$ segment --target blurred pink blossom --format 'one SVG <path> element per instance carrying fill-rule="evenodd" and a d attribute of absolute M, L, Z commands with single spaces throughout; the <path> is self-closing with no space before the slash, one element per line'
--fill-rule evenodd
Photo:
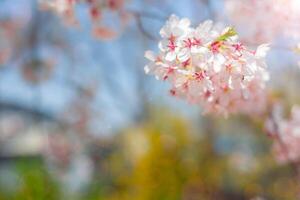
<path fill-rule="evenodd" d="M 230 20 L 237 28 L 241 33 L 241 37 L 244 41 L 252 43 L 259 42 L 271 42 L 279 36 L 282 35 L 289 37 L 300 39 L 300 20 L 300 0 L 242 0 L 225 0 L 225 10 Z"/>
<path fill-rule="evenodd" d="M 40 0 L 40 6 L 42 10 L 48 10 L 52 11 L 58 15 L 66 24 L 76 26 L 80 25 L 79 21 L 76 15 L 76 8 L 81 2 L 87 5 L 92 24 L 91 32 L 97 39 L 108 40 L 116 38 L 119 31 L 120 33 L 125 25 L 126 25 L 129 18 L 128 11 L 127 13 L 124 9 L 125 0 L 81 0 L 83 1 L 75 0 Z M 120 24 L 119 27 L 105 25 L 104 20 L 105 22 L 104 15 L 108 11 L 117 15 L 118 22 L 113 24 Z"/>
<path fill-rule="evenodd" d="M 267 121 L 266 126 L 268 133 L 274 138 L 273 149 L 276 159 L 279 163 L 294 162 L 299 161 L 300 157 L 300 107 L 295 105 L 292 109 L 291 116 L 287 119 L 283 119 L 280 111 L 273 113 L 273 117 Z"/>
<path fill-rule="evenodd" d="M 16 37 L 17 33 L 20 28 L 21 25 L 19 21 L 7 20 L 4 20 L 0 21 L 0 65 L 5 64 L 10 58 L 16 41 Z"/>
<path fill-rule="evenodd" d="M 96 38 L 104 40 L 110 40 L 116 38 L 118 34 L 113 30 L 109 28 L 105 27 L 97 26 L 99 27 L 94 27 L 92 31 L 93 32 L 93 36 Z"/>

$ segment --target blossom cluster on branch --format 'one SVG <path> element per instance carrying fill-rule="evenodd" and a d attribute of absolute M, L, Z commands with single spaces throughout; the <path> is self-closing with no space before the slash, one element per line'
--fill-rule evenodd
<path fill-rule="evenodd" d="M 125 0 L 39 0 L 41 9 L 48 10 L 52 11 L 62 18 L 66 24 L 76 26 L 80 25 L 76 15 L 76 9 L 79 4 L 85 4 L 88 8 L 89 13 L 92 23 L 92 29 L 91 31 L 94 36 L 99 39 L 106 40 L 112 39 L 118 36 L 118 32 L 122 31 L 123 28 L 126 24 L 129 18 L 129 13 L 124 10 Z M 104 22 L 105 15 L 108 11 L 117 15 L 118 23 L 120 27 L 118 28 L 106 25 Z"/>
<path fill-rule="evenodd" d="M 300 40 L 300 1 L 298 0 L 242 0 L 225 0 L 225 11 L 228 16 L 230 21 L 235 25 L 241 34 L 243 40 L 253 43 L 254 42 L 270 42 L 280 35 L 284 35 L 288 37 L 292 37 Z"/>
<path fill-rule="evenodd" d="M 230 27 L 222 28 L 214 25 L 212 21 L 205 21 L 195 28 L 191 27 L 189 19 L 185 18 L 181 19 L 174 15 L 172 15 L 163 27 L 160 32 L 162 39 L 159 43 L 159 52 L 157 56 L 151 51 L 146 51 L 145 56 L 151 62 L 144 67 L 147 74 L 153 74 L 157 79 L 170 82 L 172 86 L 170 91 L 171 95 L 183 98 L 189 102 L 201 105 L 205 113 L 211 113 L 225 115 L 233 113 L 259 113 L 265 108 L 265 90 L 266 82 L 269 78 L 265 57 L 269 47 L 265 44 L 261 45 L 255 50 L 250 50 L 240 42 L 234 29 Z"/>

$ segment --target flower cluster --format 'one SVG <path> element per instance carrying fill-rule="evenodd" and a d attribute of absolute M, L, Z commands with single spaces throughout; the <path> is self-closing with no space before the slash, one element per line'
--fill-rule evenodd
<path fill-rule="evenodd" d="M 294 38 L 299 39 L 300 37 L 300 20 L 300 0 L 242 0 L 225 0 L 225 7 L 226 13 L 231 21 L 237 28 L 244 40 L 248 42 L 269 42 L 273 40 L 278 36 L 283 35 Z"/>
<path fill-rule="evenodd" d="M 200 104 L 203 108 L 205 113 L 213 113 L 226 115 L 232 113 L 259 113 L 265 106 L 265 84 L 269 77 L 268 73 L 266 69 L 265 58 L 268 49 L 268 45 L 261 45 L 254 51 L 250 50 L 237 40 L 237 35 L 233 28 L 228 27 L 223 29 L 213 25 L 213 21 L 206 21 L 195 28 L 190 27 L 190 22 L 187 18 L 180 19 L 176 16 L 172 15 L 160 32 L 162 39 L 159 43 L 160 53 L 157 55 L 150 51 L 145 52 L 145 57 L 151 61 L 145 67 L 145 73 L 155 75 L 157 79 L 171 82 L 172 88 L 170 91 L 171 95 L 181 97 L 192 103 Z"/>
<path fill-rule="evenodd" d="M 76 26 L 80 24 L 76 16 L 75 10 L 77 6 L 80 3 L 87 5 L 91 19 L 92 23 L 92 34 L 97 38 L 106 40 L 115 38 L 118 35 L 117 30 L 104 24 L 104 18 L 106 11 L 110 11 L 117 14 L 119 23 L 122 29 L 127 22 L 129 18 L 129 13 L 125 12 L 123 8 L 124 6 L 125 0 L 40 0 L 40 7 L 44 10 L 50 10 L 54 12 L 64 20 L 67 24 Z M 116 22 L 113 23 L 117 24 Z"/>
<path fill-rule="evenodd" d="M 289 119 L 283 119 L 281 112 L 278 112 L 267 121 L 266 126 L 268 132 L 273 139 L 274 137 L 273 150 L 276 158 L 279 163 L 296 162 L 300 160 L 300 106 L 294 106 L 292 110 L 291 115 Z"/>

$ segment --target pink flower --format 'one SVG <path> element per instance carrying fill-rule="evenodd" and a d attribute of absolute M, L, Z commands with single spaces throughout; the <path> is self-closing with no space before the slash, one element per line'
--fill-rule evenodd
<path fill-rule="evenodd" d="M 268 45 L 262 45 L 258 47 L 256 51 L 252 51 L 237 40 L 237 36 L 234 30 L 229 27 L 221 30 L 213 25 L 213 21 L 206 21 L 195 28 L 190 27 L 190 22 L 187 18 L 181 19 L 172 15 L 160 32 L 162 39 L 159 43 L 159 54 L 157 55 L 150 51 L 146 51 L 145 56 L 151 62 L 145 66 L 145 73 L 154 75 L 157 79 L 171 82 L 171 94 L 185 99 L 189 102 L 198 104 L 202 106 L 205 113 L 213 113 L 226 115 L 232 113 L 259 113 L 265 108 L 265 84 L 268 79 L 268 73 L 266 69 L 265 57 L 269 48 Z"/>

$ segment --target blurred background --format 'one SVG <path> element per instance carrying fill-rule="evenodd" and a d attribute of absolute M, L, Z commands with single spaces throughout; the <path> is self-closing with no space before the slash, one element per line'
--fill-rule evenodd
<path fill-rule="evenodd" d="M 271 142 L 263 130 L 263 122 L 258 119 L 236 116 L 227 119 L 210 116 L 203 116 L 199 107 L 171 97 L 168 93 L 169 84 L 160 82 L 144 74 L 143 68 L 147 61 L 143 57 L 146 49 L 157 50 L 157 41 L 159 30 L 169 15 L 173 13 L 182 17 L 189 17 L 195 25 L 206 19 L 213 19 L 219 22 L 231 23 L 224 10 L 224 0 L 123 0 L 123 10 L 128 18 L 125 23 L 121 20 L 125 17 L 118 12 L 108 10 L 102 23 L 114 28 L 118 34 L 112 38 L 97 38 L 91 33 L 92 25 L 87 6 L 83 3 L 76 6 L 77 25 L 66 24 L 60 16 L 52 12 L 41 9 L 37 0 L 0 0 L 0 200 L 60 200 L 118 200 L 190 200 L 213 199 L 219 200 L 266 199 L 296 199 L 297 189 L 291 168 L 287 165 L 279 165 L 275 162 L 270 149 Z M 269 86 L 277 96 L 284 96 L 288 105 L 300 102 L 298 90 L 300 74 L 297 64 L 297 55 L 283 48 L 274 48 L 267 57 L 272 76 Z M 283 37 L 278 37 L 274 42 L 279 45 L 293 43 Z"/>

